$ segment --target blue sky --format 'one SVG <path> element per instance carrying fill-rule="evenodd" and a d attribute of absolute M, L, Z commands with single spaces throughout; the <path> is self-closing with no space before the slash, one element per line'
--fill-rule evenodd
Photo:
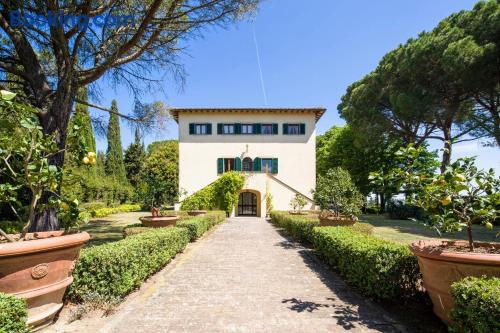
<path fill-rule="evenodd" d="M 204 32 L 204 37 L 188 41 L 186 53 L 180 59 L 187 73 L 186 82 L 182 88 L 166 75 L 163 86 L 164 93 L 152 92 L 144 97 L 146 101 L 163 100 L 167 105 L 181 107 L 199 106 L 240 107 L 260 106 L 279 107 L 323 106 L 329 109 L 317 125 L 319 135 L 334 125 L 341 125 L 345 122 L 339 118 L 336 108 L 347 86 L 375 68 L 384 54 L 424 30 L 430 30 L 442 19 L 454 12 L 472 8 L 476 1 L 470 0 L 317 0 L 313 1 L 291 0 L 263 0 L 255 19 L 242 21 L 225 29 L 210 29 Z M 498 148 L 483 148 L 475 141 L 456 146 L 454 157 L 477 155 L 480 167 L 494 167 L 500 170 L 500 156 Z M 110 105 L 111 99 L 116 98 L 121 112 L 129 113 L 134 103 L 126 89 L 112 89 L 102 82 L 103 98 L 99 104 Z M 165 130 L 145 136 L 145 142 L 177 137 L 177 125 L 172 121 Z M 122 122 L 122 142 L 125 148 L 133 138 L 131 130 Z M 266 105 L 261 83 L 254 39 L 254 30 L 258 46 L 266 98 Z M 105 140 L 100 139 L 97 147 L 103 151 L 106 147 Z M 433 147 L 439 148 L 438 143 L 431 143 Z"/>

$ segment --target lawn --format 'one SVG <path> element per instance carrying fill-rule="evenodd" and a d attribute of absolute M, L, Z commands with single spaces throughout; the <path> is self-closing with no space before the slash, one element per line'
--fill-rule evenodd
<path fill-rule="evenodd" d="M 150 212 L 129 212 L 125 213 L 119 213 L 100 218 L 93 219 L 87 224 L 81 227 L 80 230 L 88 232 L 90 234 L 91 238 L 86 246 L 94 246 L 109 242 L 121 240 L 123 238 L 122 233 L 124 227 L 131 224 L 141 223 L 140 222 L 138 217 L 150 215 Z"/>
<path fill-rule="evenodd" d="M 389 240 L 409 244 L 415 240 L 446 239 L 467 239 L 466 230 L 455 234 L 442 234 L 441 238 L 435 230 L 427 227 L 422 223 L 409 220 L 398 220 L 390 219 L 384 215 L 373 215 L 362 215 L 359 221 L 368 223 L 374 226 L 374 230 L 373 234 L 378 237 Z M 490 231 L 479 225 L 473 225 L 473 236 L 475 241 L 496 242 L 500 242 L 500 237 L 495 237 L 500 231 L 500 227 L 496 226 Z"/>

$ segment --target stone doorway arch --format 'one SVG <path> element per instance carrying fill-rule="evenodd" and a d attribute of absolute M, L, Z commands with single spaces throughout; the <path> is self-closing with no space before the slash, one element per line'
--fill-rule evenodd
<path fill-rule="evenodd" d="M 239 196 L 236 215 L 239 216 L 254 216 L 261 217 L 261 196 L 260 192 L 255 190 L 249 189 L 245 189 L 240 191 Z"/>

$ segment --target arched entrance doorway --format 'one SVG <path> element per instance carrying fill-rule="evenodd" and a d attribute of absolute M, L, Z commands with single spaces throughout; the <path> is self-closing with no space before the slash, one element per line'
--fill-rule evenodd
<path fill-rule="evenodd" d="M 237 216 L 260 216 L 260 194 L 258 191 L 248 190 L 244 190 L 239 193 L 238 207 Z"/>

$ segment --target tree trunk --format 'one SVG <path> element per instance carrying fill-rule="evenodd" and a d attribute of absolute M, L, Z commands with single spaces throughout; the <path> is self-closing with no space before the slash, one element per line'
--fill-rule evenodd
<path fill-rule="evenodd" d="M 451 161 L 452 145 L 451 139 L 452 141 L 451 132 L 451 126 L 449 127 L 443 128 L 444 147 L 440 169 L 441 173 L 444 173 L 446 169 L 450 164 Z"/>
<path fill-rule="evenodd" d="M 385 193 L 380 193 L 380 212 L 381 214 L 385 213 L 386 202 L 385 197 Z"/>
<path fill-rule="evenodd" d="M 467 226 L 467 232 L 468 236 L 469 248 L 470 252 L 474 252 L 474 244 L 472 234 L 472 227 L 471 223 L 468 223 Z"/>
<path fill-rule="evenodd" d="M 49 159 L 50 164 L 62 169 L 64 162 L 64 151 L 66 142 L 67 128 L 70 114 L 73 103 L 76 96 L 77 88 L 71 81 L 65 80 L 59 82 L 58 89 L 49 100 L 46 109 L 39 114 L 39 119 L 45 134 L 54 134 L 57 145 L 60 151 Z M 51 195 L 49 192 L 44 192 L 39 201 L 37 207 L 42 207 L 37 209 L 33 224 L 29 227 L 29 232 L 51 231 L 60 229 L 60 224 L 54 208 L 44 207 L 42 206 L 48 203 Z M 60 192 L 60 188 L 57 190 Z"/>

